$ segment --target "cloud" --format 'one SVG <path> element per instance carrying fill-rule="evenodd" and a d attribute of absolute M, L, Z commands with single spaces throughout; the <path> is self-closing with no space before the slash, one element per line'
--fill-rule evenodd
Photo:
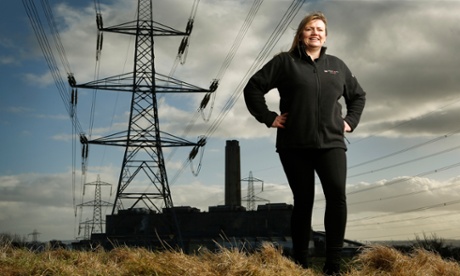
<path fill-rule="evenodd" d="M 19 106 L 11 106 L 7 108 L 6 107 L 6 111 L 10 113 L 16 113 L 18 114 L 29 113 L 33 111 L 33 109 L 27 107 Z"/>
<path fill-rule="evenodd" d="M 31 174 L 0 176 L 0 204 L 2 211 L 0 218 L 0 232 L 5 233 L 13 233 L 26 236 L 35 229 L 42 233 L 42 237 L 48 240 L 53 238 L 60 239 L 67 239 L 72 238 L 71 234 L 73 233 L 74 221 L 72 202 L 72 193 L 70 177 L 70 173 L 66 172 L 67 173 L 50 175 Z"/>
<path fill-rule="evenodd" d="M 24 74 L 24 77 L 26 82 L 35 84 L 39 86 L 40 87 L 46 87 L 52 85 L 54 82 L 54 80 L 50 72 L 46 72 L 45 74 L 39 75 L 31 73 Z"/>
<path fill-rule="evenodd" d="M 0 176 L 0 188 L 1 190 L 0 201 L 7 202 L 20 202 L 26 199 L 28 204 L 61 207 L 70 206 L 71 203 L 72 193 L 69 193 L 70 182 L 69 175 L 50 175 L 28 174 L 17 176 Z"/>
<path fill-rule="evenodd" d="M 8 64 L 12 64 L 16 63 L 16 59 L 15 61 L 14 57 L 10 56 L 0 56 L 0 64 L 4 64 L 4 65 Z"/>

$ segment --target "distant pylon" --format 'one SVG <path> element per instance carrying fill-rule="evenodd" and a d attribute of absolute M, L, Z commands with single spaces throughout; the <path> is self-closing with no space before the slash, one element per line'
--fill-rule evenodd
<path fill-rule="evenodd" d="M 253 177 L 252 172 L 251 170 L 249 173 L 249 177 L 247 178 L 242 179 L 241 181 L 247 181 L 248 183 L 248 189 L 247 196 L 241 200 L 246 201 L 247 201 L 247 210 L 251 211 L 252 210 L 256 210 L 256 202 L 259 201 L 263 201 L 268 202 L 270 201 L 256 196 L 255 197 L 254 186 L 254 182 L 260 182 L 262 183 L 262 187 L 261 191 L 263 191 L 263 184 L 264 184 L 263 180 L 258 179 Z"/>
<path fill-rule="evenodd" d="M 32 242 L 36 243 L 38 240 L 38 235 L 42 233 L 39 233 L 35 228 L 33 232 L 28 234 L 30 236 L 32 236 Z"/>
<path fill-rule="evenodd" d="M 78 236 L 82 228 L 84 229 L 83 239 L 88 240 L 93 233 L 103 233 L 104 231 L 103 226 L 105 222 L 102 217 L 102 206 L 110 207 L 114 204 L 102 200 L 102 194 L 101 190 L 102 186 L 110 186 L 110 196 L 112 193 L 112 185 L 108 183 L 102 182 L 99 175 L 97 177 L 97 181 L 89 183 L 84 183 L 84 189 L 83 193 L 84 195 L 87 186 L 95 186 L 94 200 L 83 203 L 79 205 L 80 209 L 82 214 L 83 207 L 93 207 L 93 218 L 90 220 L 82 221 L 80 222 Z"/>

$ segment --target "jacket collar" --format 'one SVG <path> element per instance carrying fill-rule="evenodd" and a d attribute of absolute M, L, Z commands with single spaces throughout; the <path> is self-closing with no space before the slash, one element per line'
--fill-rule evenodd
<path fill-rule="evenodd" d="M 293 55 L 303 60 L 304 60 L 308 61 L 312 59 L 307 55 L 306 50 L 306 46 L 303 44 L 299 44 L 299 46 L 295 48 L 292 52 Z M 323 46 L 321 49 L 320 56 L 318 59 L 318 60 L 322 60 L 324 58 L 327 48 L 328 47 Z"/>

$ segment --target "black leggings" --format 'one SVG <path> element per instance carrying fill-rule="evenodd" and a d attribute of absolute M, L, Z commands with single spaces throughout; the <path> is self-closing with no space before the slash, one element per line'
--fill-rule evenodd
<path fill-rule="evenodd" d="M 278 152 L 291 189 L 293 193 L 294 203 L 291 220 L 291 230 L 294 254 L 303 254 L 300 252 L 307 252 L 310 238 L 311 224 L 315 190 L 315 171 L 320 179 L 326 200 L 326 207 L 324 219 L 324 223 L 326 235 L 326 251 L 342 248 L 343 244 L 347 217 L 346 194 L 345 188 L 346 178 L 346 157 L 345 150 L 341 148 L 334 148 L 332 149 L 306 149 L 284 150 Z"/>

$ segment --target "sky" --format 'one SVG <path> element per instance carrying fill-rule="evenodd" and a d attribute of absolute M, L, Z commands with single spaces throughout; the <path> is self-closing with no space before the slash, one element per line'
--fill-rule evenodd
<path fill-rule="evenodd" d="M 306 1 L 262 62 L 256 63 L 256 57 L 264 48 L 292 1 L 264 0 L 224 75 L 219 73 L 252 5 L 252 1 L 201 0 L 196 11 L 194 26 L 184 64 L 177 67 L 174 77 L 207 89 L 216 76 L 221 77 L 212 107 L 207 107 L 202 115 L 196 111 L 204 94 L 159 95 L 160 130 L 180 136 L 192 117 L 198 118 L 184 138 L 194 142 L 214 125 L 216 129 L 208 136 L 202 159 L 183 166 L 191 149 L 165 150 L 166 167 L 174 205 L 195 207 L 207 212 L 209 206 L 224 205 L 225 145 L 227 140 L 239 140 L 242 179 L 251 175 L 264 182 L 254 182 L 256 196 L 272 203 L 292 203 L 292 196 L 274 147 L 275 131 L 257 122 L 247 111 L 241 92 L 247 77 L 277 53 L 288 50 L 296 28 L 303 16 L 312 11 L 322 10 L 328 18 L 327 53 L 343 59 L 367 93 L 366 105 L 359 127 L 348 136 L 348 221 L 346 238 L 360 241 L 409 240 L 425 236 L 447 239 L 460 239 L 457 229 L 460 225 L 460 162 L 459 158 L 460 78 L 458 50 L 460 46 L 460 1 Z M 21 1 L 3 1 L 0 10 L 0 152 L 0 233 L 16 234 L 31 240 L 33 231 L 39 232 L 38 240 L 72 240 L 82 235 L 78 223 L 92 217 L 92 208 L 78 208 L 79 204 L 94 201 L 94 193 L 88 185 L 98 179 L 113 186 L 102 186 L 102 199 L 113 203 L 123 152 L 119 147 L 90 146 L 86 175 L 82 175 L 81 145 L 72 143 L 72 126 L 66 103 L 60 95 Z M 67 61 L 78 83 L 132 71 L 133 37 L 106 33 L 99 63 L 96 63 L 96 14 L 94 1 L 50 0 Z M 126 129 L 130 100 L 129 95 L 110 91 L 86 91 L 80 88 L 77 113 L 83 129 L 98 137 Z M 154 21 L 184 31 L 194 2 L 183 0 L 158 0 L 153 3 Z M 104 27 L 134 20 L 137 1 L 100 1 Z M 157 71 L 167 75 L 173 67 L 181 37 L 156 37 L 155 42 L 155 64 Z M 317 182 L 313 230 L 323 231 L 324 198 L 321 187 Z M 278 94 L 272 90 L 266 97 L 271 110 L 277 111 Z M 242 182 L 242 195 L 247 196 L 247 182 Z M 38 11 L 42 10 L 41 1 L 35 1 Z M 67 79 L 63 69 L 61 78 Z M 112 211 L 104 207 L 104 213 Z"/>

